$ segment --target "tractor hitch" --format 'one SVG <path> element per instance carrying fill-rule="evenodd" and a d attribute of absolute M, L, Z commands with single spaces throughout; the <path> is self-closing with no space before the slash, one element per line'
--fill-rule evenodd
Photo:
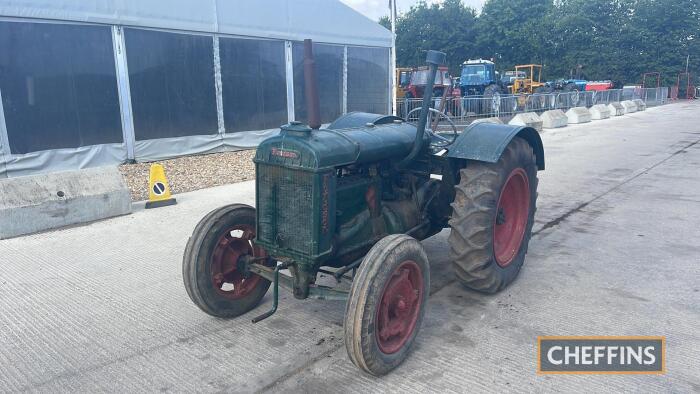
<path fill-rule="evenodd" d="M 278 306 L 279 290 L 279 272 L 281 269 L 285 269 L 291 264 L 284 262 L 283 263 L 276 265 L 273 272 L 273 304 L 271 309 L 267 312 L 252 319 L 252 323 L 256 323 L 261 321 L 273 315 L 276 311 Z"/>
<path fill-rule="evenodd" d="M 274 268 L 256 263 L 250 263 L 248 266 L 250 272 L 258 275 L 272 282 L 273 292 L 273 304 L 270 310 L 252 319 L 252 323 L 257 323 L 273 315 L 276 311 L 278 307 L 279 297 L 279 286 L 292 292 L 294 291 L 294 278 L 288 275 L 282 274 L 279 271 L 289 268 L 294 263 L 290 262 L 282 262 Z M 348 290 L 339 289 L 326 286 L 317 285 L 309 285 L 307 298 L 323 300 L 347 300 L 349 294 Z"/>

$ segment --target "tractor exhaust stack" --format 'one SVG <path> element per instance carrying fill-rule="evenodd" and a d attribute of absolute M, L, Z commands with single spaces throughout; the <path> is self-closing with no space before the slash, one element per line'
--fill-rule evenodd
<path fill-rule="evenodd" d="M 398 168 L 404 168 L 414 160 L 421 151 L 424 144 L 423 139 L 427 123 L 428 116 L 433 94 L 433 86 L 439 66 L 445 64 L 446 60 L 446 53 L 432 50 L 428 50 L 426 58 L 426 62 L 429 67 L 428 80 L 427 85 L 431 88 L 426 88 L 424 94 L 417 129 L 415 142 L 411 151 L 402 161 L 398 163 Z"/>
<path fill-rule="evenodd" d="M 320 114 L 320 102 L 318 90 L 314 56 L 313 53 L 312 41 L 309 39 L 304 39 L 304 61 L 303 59 L 304 68 L 305 96 L 307 109 L 308 124 L 311 129 L 319 129 L 321 125 Z"/>

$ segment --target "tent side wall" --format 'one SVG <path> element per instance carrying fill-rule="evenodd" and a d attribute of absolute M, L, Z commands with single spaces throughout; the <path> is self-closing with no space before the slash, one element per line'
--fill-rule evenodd
<path fill-rule="evenodd" d="M 267 11 L 269 23 L 285 17 L 288 23 L 272 34 L 265 34 L 258 14 L 248 19 L 242 17 L 251 8 L 250 1 L 202 2 L 213 6 L 186 13 L 186 21 L 171 15 L 153 15 L 129 1 L 120 2 L 131 14 L 119 10 L 101 9 L 69 13 L 61 5 L 83 3 L 53 1 L 46 7 L 9 7 L 7 1 L 0 1 L 0 134 L 0 177 L 12 176 L 121 163 L 129 160 L 152 161 L 184 155 L 253 148 L 262 140 L 277 133 L 279 125 L 295 119 L 304 120 L 305 113 L 299 40 L 307 35 L 314 38 L 324 121 L 329 122 L 346 111 L 386 112 L 390 110 L 389 32 L 337 2 L 291 1 L 275 0 L 271 2 L 279 14 Z M 312 26 L 313 13 L 297 13 L 299 4 L 319 8 L 321 12 L 343 12 L 337 19 L 372 25 L 359 37 L 348 34 L 326 34 L 329 26 Z M 234 31 L 260 34 L 260 37 L 233 35 Z M 303 29 L 293 32 L 290 26 L 300 21 Z M 174 9 L 195 2 L 178 0 Z M 136 20 L 134 13 L 147 16 Z M 234 5 L 239 13 L 230 13 Z M 376 28 L 376 34 L 366 33 Z"/>

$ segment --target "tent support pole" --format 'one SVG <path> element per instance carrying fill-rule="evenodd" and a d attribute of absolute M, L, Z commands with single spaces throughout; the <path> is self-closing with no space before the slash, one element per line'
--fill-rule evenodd
<path fill-rule="evenodd" d="M 131 99 L 125 42 L 123 28 L 120 26 L 112 26 L 112 36 L 114 51 L 119 100 L 122 124 L 123 137 L 127 152 L 127 160 L 131 162 L 135 161 L 135 154 L 134 150 L 135 136 Z"/>
<path fill-rule="evenodd" d="M 223 103 L 223 91 L 221 67 L 220 54 L 219 37 L 215 35 L 213 37 L 213 49 L 214 71 L 216 97 L 218 132 L 223 136 L 225 133 L 225 127 Z"/>
<path fill-rule="evenodd" d="M 8 177 L 6 168 L 6 164 L 7 160 L 11 157 L 11 153 L 9 143 L 9 139 L 7 131 L 6 123 L 4 115 L 4 111 L 2 99 L 2 93 L 0 90 L 0 178 L 4 178 Z"/>
<path fill-rule="evenodd" d="M 342 101 L 342 113 L 347 115 L 348 109 L 348 102 L 347 98 L 348 92 L 348 46 L 347 45 L 343 46 L 343 50 L 344 48 L 343 55 L 343 87 L 342 94 L 343 92 Z"/>

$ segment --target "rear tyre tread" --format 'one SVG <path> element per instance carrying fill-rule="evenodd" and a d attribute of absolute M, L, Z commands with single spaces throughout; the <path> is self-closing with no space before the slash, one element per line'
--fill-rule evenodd
<path fill-rule="evenodd" d="M 536 210 L 537 186 L 538 181 L 535 155 L 529 144 L 523 139 L 516 137 L 508 145 L 497 163 L 489 163 L 469 161 L 466 167 L 460 171 L 460 184 L 455 187 L 456 195 L 452 204 L 453 214 L 450 220 L 451 232 L 449 237 L 450 251 L 456 278 L 466 287 L 485 293 L 494 293 L 502 289 L 514 280 L 523 264 L 534 221 L 534 214 Z M 519 250 L 514 260 L 507 267 L 500 267 L 495 260 L 493 248 L 493 232 L 495 212 L 501 187 L 512 169 L 521 166 L 527 174 L 531 193 L 530 210 L 524 236 Z"/>

